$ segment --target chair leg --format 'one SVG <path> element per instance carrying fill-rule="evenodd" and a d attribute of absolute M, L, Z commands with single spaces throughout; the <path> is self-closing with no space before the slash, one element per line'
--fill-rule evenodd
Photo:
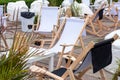
<path fill-rule="evenodd" d="M 109 31 L 110 29 L 110 28 L 102 24 L 101 20 L 98 20 L 98 24 L 100 27 L 101 31 L 104 30 Z"/>
<path fill-rule="evenodd" d="M 98 72 L 100 72 L 101 80 L 107 80 L 106 76 L 105 78 L 104 70 L 103 69 Z"/>
<path fill-rule="evenodd" d="M 70 80 L 76 80 L 74 76 L 73 72 L 70 68 L 68 71 L 70 76 Z"/>
<path fill-rule="evenodd" d="M 78 77 L 78 80 L 81 79 L 84 74 L 90 69 L 92 68 L 90 67 L 88 67 L 88 68 L 79 73 L 77 77 Z"/>
<path fill-rule="evenodd" d="M 100 34 L 101 31 L 102 31 L 102 27 L 100 26 L 98 30 L 95 29 L 95 26 L 96 24 L 91 21 L 89 22 L 90 24 L 91 29 L 88 29 L 86 30 L 88 33 L 98 36 L 98 37 L 101 37 L 104 36 L 105 34 Z M 97 23 L 98 23 L 98 20 Z M 98 24 L 97 24 L 98 25 Z"/>
<path fill-rule="evenodd" d="M 90 69 L 92 68 L 90 67 L 88 67 L 88 68 L 79 73 L 78 76 L 75 76 L 77 80 L 81 80 L 82 76 Z M 103 69 L 98 72 L 100 72 L 101 80 L 107 80 L 106 76 L 105 78 L 104 70 Z"/>

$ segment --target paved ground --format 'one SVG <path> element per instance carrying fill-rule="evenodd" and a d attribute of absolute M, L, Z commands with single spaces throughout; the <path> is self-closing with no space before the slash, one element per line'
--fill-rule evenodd
<path fill-rule="evenodd" d="M 99 73 L 95 73 L 95 74 L 92 73 L 92 69 L 88 71 L 83 77 L 84 80 L 100 80 L 100 78 Z M 101 37 L 98 37 L 93 35 L 87 34 L 86 40 L 84 41 L 86 44 L 90 41 L 99 41 L 103 39 L 104 37 L 105 36 Z M 10 33 L 9 31 L 5 34 L 6 36 L 6 41 L 8 42 L 9 46 L 9 48 L 12 44 L 12 42 L 11 42 L 13 38 L 13 33 Z M 106 71 L 105 70 L 106 76 L 108 79 L 108 80 L 112 80 L 112 74 Z M 107 22 L 104 23 L 107 25 L 111 25 L 111 23 L 107 21 Z M 46 60 L 41 62 L 47 65 L 46 61 L 47 62 L 49 61 Z M 21 25 L 19 25 L 19 27 L 18 31 L 21 31 Z M 55 61 L 56 61 L 55 64 L 57 63 L 57 55 Z M 16 29 L 10 29 L 12 28 L 8 29 L 13 31 Z M 34 78 L 31 80 L 36 80 Z M 10 42 L 10 40 L 11 40 L 11 41 Z"/>

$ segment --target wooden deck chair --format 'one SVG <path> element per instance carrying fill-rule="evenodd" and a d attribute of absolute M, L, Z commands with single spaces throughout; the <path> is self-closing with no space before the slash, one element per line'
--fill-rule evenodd
<path fill-rule="evenodd" d="M 39 49 L 34 48 L 30 48 L 31 51 L 37 50 L 39 51 L 35 53 L 38 54 L 28 59 L 28 63 L 33 63 L 31 62 L 42 60 L 40 59 L 45 59 L 49 57 L 50 57 L 51 61 L 50 59 L 49 67 L 50 65 L 53 71 L 54 60 L 52 59 L 54 59 L 54 55 L 55 55 L 61 52 L 62 49 L 62 53 L 66 53 L 71 52 L 73 51 L 75 46 L 78 44 L 78 40 L 80 39 L 79 36 L 86 35 L 84 31 L 85 28 L 89 18 L 86 18 L 86 20 L 73 17 L 69 18 L 67 18 L 65 26 L 63 31 L 62 32 L 62 33 L 59 40 L 57 42 L 54 46 L 49 49 L 47 49 L 39 48 L 41 49 L 37 48 Z M 81 42 L 82 44 L 82 39 Z M 61 44 L 62 46 L 60 46 Z M 61 47 L 63 46 L 63 48 Z"/>
<path fill-rule="evenodd" d="M 41 7 L 41 13 L 42 14 L 38 15 L 38 20 L 36 21 L 38 21 L 36 25 L 38 27 L 35 27 L 37 28 L 33 27 L 33 31 L 39 35 L 40 37 L 45 39 L 45 38 L 49 39 L 48 38 L 50 39 L 48 41 L 44 41 L 49 44 L 50 44 L 54 37 L 56 33 L 60 26 L 59 23 L 60 11 L 59 7 Z M 35 44 L 36 42 L 39 43 L 41 42 L 41 40 L 37 40 L 39 39 L 35 40 Z M 35 29 L 37 30 L 34 30 Z"/>
<path fill-rule="evenodd" d="M 114 2 L 113 4 L 109 6 L 109 7 L 105 9 L 104 17 L 105 17 L 114 22 L 114 16 L 117 15 L 116 8 L 114 6 Z M 111 13 L 112 11 L 112 15 Z"/>
<path fill-rule="evenodd" d="M 89 21 L 88 27 L 87 27 L 86 31 L 89 33 L 97 36 L 100 37 L 104 36 L 108 31 L 109 29 L 107 26 L 103 25 L 102 20 L 101 22 L 102 16 L 98 18 L 98 15 L 103 11 L 103 7 L 104 5 L 105 4 L 101 5 L 102 6 L 98 9 L 97 10 L 94 14 L 95 15 L 92 15 Z M 102 31 L 102 35 L 101 33 Z M 104 31 L 104 32 L 103 33 L 103 31 Z"/>
<path fill-rule="evenodd" d="M 7 19 L 9 15 L 6 13 L 5 14 L 5 9 L 6 5 L 0 5 L 0 36 L 3 41 L 4 45 L 4 47 L 1 45 L 1 48 L 6 48 L 4 49 L 6 50 L 7 49 L 8 51 L 8 45 L 4 35 L 6 31 L 7 33 L 7 31 L 12 32 L 8 30 L 7 29 Z"/>
<path fill-rule="evenodd" d="M 6 30 L 4 24 L 4 20 L 2 19 L 4 19 L 1 15 L 0 20 L 0 36 L 3 41 L 3 42 L 5 46 L 6 47 L 3 47 L 0 42 L 0 48 L 3 48 L 8 49 L 8 45 L 6 40 L 4 36 L 4 34 Z"/>
<path fill-rule="evenodd" d="M 115 31 L 118 25 L 119 19 L 118 15 L 119 17 L 119 9 L 118 9 L 120 5 L 120 3 L 112 3 L 112 5 L 110 5 L 107 9 L 106 11 L 105 9 L 104 17 L 108 19 L 113 22 L 113 25 L 110 27 L 114 27 L 114 29 Z"/>
<path fill-rule="evenodd" d="M 43 47 L 46 48 L 44 47 L 45 45 L 47 42 L 52 42 L 50 43 L 48 48 L 50 48 L 54 46 L 54 45 L 59 39 L 63 29 L 64 29 L 64 28 L 66 21 L 66 16 L 61 22 L 59 26 L 59 28 L 56 32 L 55 34 L 57 35 L 53 35 L 55 36 L 51 39 L 52 38 L 48 39 L 44 39 L 46 38 L 40 39 L 35 39 L 35 41 L 36 41 L 41 45 L 38 47 L 43 48 Z M 40 44 L 39 42 L 40 40 Z M 39 34 L 38 35 L 39 37 Z"/>
<path fill-rule="evenodd" d="M 42 6 L 41 11 L 40 17 L 37 17 L 41 19 L 37 19 L 40 21 L 37 23 L 41 23 L 39 24 L 37 24 L 37 28 L 35 29 L 38 29 L 34 32 L 37 32 L 42 35 L 47 36 L 51 36 L 51 32 L 53 37 L 55 33 L 53 32 L 55 32 L 54 29 L 59 27 L 59 19 L 60 15 L 59 11 L 59 7 L 43 7 Z"/>
<path fill-rule="evenodd" d="M 86 72 L 87 71 L 91 68 L 89 67 L 93 68 L 93 73 L 95 73 L 100 70 L 101 80 L 107 80 L 107 77 L 106 79 L 105 74 L 103 68 L 104 68 L 110 64 L 111 64 L 112 58 L 112 50 L 111 52 L 112 46 L 112 42 L 114 42 L 117 38 L 118 40 L 118 35 L 116 34 L 112 37 L 114 38 L 112 38 L 105 40 L 102 41 L 94 44 L 94 46 L 90 51 L 89 53 L 88 51 L 88 53 L 84 59 L 81 65 L 81 66 L 78 67 L 75 73 L 82 71 L 79 75 L 78 79 L 79 77 L 79 80 L 81 76 L 82 77 Z M 101 51 L 99 55 L 99 48 Z M 106 56 L 106 58 L 102 58 L 105 57 Z"/>
<path fill-rule="evenodd" d="M 0 42 L 0 48 L 3 48 L 8 49 L 8 45 L 4 36 L 5 29 L 6 25 L 6 18 L 8 17 L 3 17 L 5 12 L 5 5 L 0 5 L 0 37 L 3 41 L 4 45 L 3 47 Z"/>
<path fill-rule="evenodd" d="M 78 55 L 75 61 L 74 60 L 72 64 L 71 62 L 71 65 L 67 68 L 60 68 L 55 70 L 51 72 L 48 71 L 35 65 L 31 66 L 30 69 L 31 71 L 43 74 L 48 76 L 50 76 L 46 78 L 52 78 L 56 80 L 65 80 L 69 75 L 70 77 L 70 79 L 68 80 L 76 80 L 75 76 L 74 76 L 77 72 L 81 71 L 83 73 L 82 75 L 86 72 L 91 64 L 95 67 L 93 67 L 93 72 L 100 71 L 100 72 L 102 79 L 102 80 L 106 80 L 105 74 L 104 73 L 102 69 L 106 66 L 110 64 L 111 60 L 109 56 L 107 55 L 111 56 L 111 42 L 112 42 L 117 39 L 118 36 L 115 35 L 114 38 L 109 39 L 101 42 L 100 43 L 96 43 L 92 42 L 87 45 L 89 46 L 86 46 L 82 52 Z M 107 56 L 108 58 L 106 59 L 101 58 L 101 60 L 99 61 L 100 58 L 98 59 L 96 58 L 100 57 L 98 56 L 96 56 L 100 54 L 94 52 L 98 51 L 97 52 L 99 51 L 99 48 L 104 49 L 105 47 L 108 51 L 108 55 L 106 52 L 106 54 L 103 53 L 107 51 L 102 51 L 102 53 L 101 51 L 102 55 L 106 55 L 107 54 L 106 58 Z M 82 64 L 79 64 L 81 60 L 82 62 L 83 60 Z M 103 63 L 103 61 L 109 62 L 107 63 Z M 81 79 L 81 76 L 79 76 L 79 80 Z M 44 76 L 43 80 L 45 78 Z M 43 78 L 39 79 L 42 80 L 42 79 Z M 98 60 L 96 61 L 96 59 Z M 84 70 L 85 68 L 85 72 Z M 102 57 L 104 56 L 101 56 Z M 102 63 L 104 64 L 101 64 Z"/>
<path fill-rule="evenodd" d="M 13 14 L 8 14 L 9 16 L 13 15 L 12 20 L 13 21 L 9 21 L 8 26 L 7 24 L 8 29 L 17 29 L 18 27 L 18 20 L 19 8 L 15 8 L 13 12 Z"/>

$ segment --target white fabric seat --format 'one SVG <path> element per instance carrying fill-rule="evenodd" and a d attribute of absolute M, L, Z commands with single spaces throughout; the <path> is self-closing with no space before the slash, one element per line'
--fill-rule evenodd
<path fill-rule="evenodd" d="M 58 14 L 59 10 L 58 7 L 42 7 L 41 13 L 40 24 L 38 30 L 35 31 L 38 32 L 49 32 L 53 31 L 53 26 L 56 25 L 57 25 L 58 19 Z"/>
<path fill-rule="evenodd" d="M 115 71 L 117 67 L 117 63 L 116 62 L 119 58 L 120 60 L 119 55 L 120 57 L 120 39 L 117 39 L 117 40 L 113 42 L 112 47 L 112 57 L 113 55 L 112 63 L 104 69 L 106 69 L 106 70 L 112 73 L 115 73 Z M 120 38 L 120 30 L 116 30 L 110 33 L 105 36 L 105 40 L 106 39 L 112 38 L 116 33 Z"/>

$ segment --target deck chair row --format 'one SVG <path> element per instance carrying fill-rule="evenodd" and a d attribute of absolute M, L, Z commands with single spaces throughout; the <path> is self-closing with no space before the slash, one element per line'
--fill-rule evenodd
<path fill-rule="evenodd" d="M 120 2 L 113 2 L 107 9 L 104 14 L 105 17 L 114 23 L 113 26 L 114 26 L 114 30 L 116 30 L 118 26 L 118 23 L 120 19 L 120 5 L 119 7 L 120 3 Z"/>
<path fill-rule="evenodd" d="M 85 30 L 84 30 L 88 21 L 89 17 L 86 19 L 86 20 L 73 17 L 74 18 L 62 18 L 62 20 L 66 19 L 66 23 L 62 31 L 62 35 L 61 33 L 59 40 L 57 42 L 53 42 L 54 45 L 50 48 L 49 49 L 41 48 L 30 47 L 30 52 L 29 52 L 30 54 L 35 50 L 39 51 L 35 53 L 38 54 L 34 56 L 29 59 L 28 58 L 28 63 L 29 63 L 43 59 L 45 59 L 49 57 L 50 57 L 50 63 L 49 63 L 52 69 L 53 69 L 54 61 L 54 56 L 62 51 L 62 53 L 74 52 L 73 51 L 75 46 L 77 46 L 79 40 L 80 42 L 81 43 L 83 48 L 84 48 L 84 45 L 82 41 L 82 38 L 79 37 L 84 35 L 85 37 Z M 55 35 L 57 36 L 60 34 Z M 63 46 L 60 46 L 61 45 Z"/>
<path fill-rule="evenodd" d="M 88 25 L 87 29 L 86 29 L 88 33 L 95 35 L 99 37 L 105 36 L 106 34 L 113 30 L 116 30 L 118 26 L 119 18 L 120 10 L 119 9 L 119 5 L 120 3 L 114 3 L 107 8 L 104 8 L 104 4 L 105 6 L 104 2 L 95 12 L 94 15 L 92 15 Z M 108 25 L 103 23 L 103 18 L 108 18 L 106 19 L 112 21 L 112 23 L 111 21 L 112 25 Z"/>
<path fill-rule="evenodd" d="M 39 59 L 36 60 L 40 60 L 40 58 L 39 57 L 43 56 L 45 58 L 45 56 L 47 55 L 47 57 L 51 57 L 52 60 L 52 63 L 53 63 L 53 57 L 54 57 L 54 55 L 49 54 L 49 51 L 51 53 L 52 52 L 58 53 L 59 52 L 59 49 L 58 52 L 55 52 L 57 49 L 58 48 L 61 49 L 60 51 L 62 50 L 61 48 L 58 47 L 55 47 L 57 44 L 55 46 L 52 47 L 52 49 L 46 50 L 45 49 L 40 49 L 40 50 L 38 50 L 38 53 L 41 53 L 39 56 L 37 55 L 31 58 L 31 59 L 35 59 L 31 61 L 37 61 L 35 60 L 36 58 L 39 58 Z M 73 40 L 73 38 L 69 39 L 66 40 L 64 39 L 64 42 L 61 40 L 62 36 L 64 36 L 64 38 L 66 38 L 66 36 L 63 35 L 64 32 L 64 29 L 61 35 L 60 40 L 57 43 L 59 43 L 59 46 L 60 46 L 60 43 L 63 44 L 67 43 L 68 41 L 67 40 Z M 70 27 L 69 28 L 64 27 L 65 30 L 66 30 L 72 33 L 71 35 L 74 36 L 73 34 L 75 31 L 73 33 L 71 31 L 74 30 L 76 28 L 74 27 L 74 29 L 72 28 L 71 30 Z M 74 21 L 67 20 L 67 21 L 70 21 L 69 24 L 65 24 L 65 25 L 68 25 L 71 26 L 73 21 L 74 22 Z M 63 49 L 64 50 L 65 46 L 71 46 L 71 45 L 64 45 L 64 48 Z M 73 50 L 74 48 L 70 48 L 70 52 L 72 52 L 71 49 Z M 69 52 L 69 50 L 67 50 L 65 51 L 65 54 L 66 52 Z M 74 41 L 76 41 L 75 39 Z M 61 43 L 61 41 L 63 42 Z M 78 29 L 81 30 L 81 29 Z M 68 34 L 67 34 L 68 37 Z M 76 42 L 73 42 L 76 43 Z M 81 33 L 81 31 L 80 32 Z M 74 19 L 74 18 L 73 18 Z M 72 19 L 71 20 L 72 20 Z M 86 22 L 87 23 L 87 22 Z M 76 24 L 77 25 L 77 24 Z M 80 24 L 81 25 L 81 24 Z M 85 24 L 86 25 L 86 24 Z M 75 26 L 75 25 L 74 25 Z M 84 27 L 85 28 L 85 27 Z M 70 29 L 70 30 L 69 29 Z M 82 30 L 83 31 L 83 30 Z M 80 37 L 79 37 L 80 38 Z M 59 42 L 60 42 L 60 43 Z M 72 44 L 73 45 L 73 44 Z M 54 50 L 55 50 L 55 51 Z M 49 54 L 49 55 L 48 54 Z M 51 56 L 52 56 L 52 57 Z"/>

